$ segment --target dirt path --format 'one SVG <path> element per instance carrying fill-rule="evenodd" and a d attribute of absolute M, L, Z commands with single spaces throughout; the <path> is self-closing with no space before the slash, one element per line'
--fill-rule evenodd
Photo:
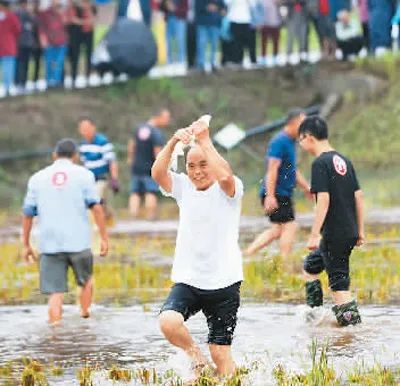
<path fill-rule="evenodd" d="M 141 220 L 126 220 L 124 221 L 118 221 L 109 231 L 111 235 L 119 236 L 130 235 L 169 235 L 174 236 L 178 228 L 178 220 L 172 220 L 149 221 Z M 400 207 L 380 209 L 373 209 L 368 211 L 366 221 L 368 225 L 400 225 Z M 256 217 L 242 216 L 240 226 L 242 232 L 257 232 L 269 226 L 269 221 L 264 217 Z M 0 228 L 0 241 L 10 239 L 14 239 L 20 236 L 20 228 L 17 226 L 6 227 Z M 299 214 L 297 218 L 300 228 L 306 229 L 311 227 L 313 216 L 312 212 L 305 214 Z"/>

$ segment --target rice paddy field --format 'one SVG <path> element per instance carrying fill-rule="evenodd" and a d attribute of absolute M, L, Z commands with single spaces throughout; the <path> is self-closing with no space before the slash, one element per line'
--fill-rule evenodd
<path fill-rule="evenodd" d="M 304 289 L 301 276 L 302 260 L 306 253 L 304 243 L 306 232 L 300 232 L 294 253 L 286 260 L 281 259 L 274 246 L 250 259 L 245 259 L 245 280 L 242 287 L 242 302 L 233 350 L 234 356 L 239 366 L 237 374 L 229 379 L 217 379 L 210 368 L 195 379 L 185 356 L 171 347 L 162 337 L 157 324 L 158 310 L 171 284 L 169 275 L 174 249 L 174 238 L 170 236 L 152 235 L 112 238 L 110 255 L 105 258 L 95 258 L 95 299 L 92 318 L 84 320 L 79 319 L 74 281 L 70 276 L 70 292 L 66 299 L 63 323 L 50 327 L 46 322 L 47 312 L 46 299 L 38 292 L 38 265 L 25 265 L 21 259 L 19 242 L 12 240 L 3 240 L 0 249 L 0 384 L 9 385 L 225 385 L 398 385 L 400 381 L 400 262 L 400 228 L 370 226 L 368 231 L 369 244 L 353 253 L 351 262 L 352 288 L 361 306 L 363 324 L 356 327 L 338 328 L 330 308 L 331 301 L 324 276 L 325 306 L 317 311 L 315 321 L 311 324 L 306 322 L 307 309 L 304 305 Z M 204 316 L 197 315 L 188 321 L 189 329 L 205 351 L 207 330 Z M 241 245 L 247 245 L 253 234 L 241 234 Z"/>

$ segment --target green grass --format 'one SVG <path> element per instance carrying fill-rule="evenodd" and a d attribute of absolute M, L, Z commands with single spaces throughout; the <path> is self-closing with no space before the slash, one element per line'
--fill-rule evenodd
<path fill-rule="evenodd" d="M 400 367 L 388 368 L 377 363 L 371 366 L 367 366 L 363 363 L 349 362 L 348 370 L 343 373 L 337 373 L 330 362 L 329 357 L 329 344 L 320 345 L 317 341 L 313 341 L 309 347 L 310 357 L 310 368 L 295 373 L 287 370 L 284 364 L 277 364 L 271 374 L 278 386 L 339 386 L 344 384 L 349 385 L 382 386 L 397 386 L 400 379 Z M 118 384 L 126 384 L 133 381 L 137 384 L 153 386 L 159 385 L 182 386 L 186 383 L 172 370 L 168 370 L 162 373 L 153 368 L 142 367 L 135 369 L 124 368 L 114 365 L 108 370 L 103 368 L 99 365 L 93 366 L 89 363 L 85 363 L 83 367 L 76 370 L 76 379 L 81 386 L 88 386 L 93 385 L 93 376 L 101 374 L 101 378 L 105 377 Z M 4 380 L 4 385 L 13 384 L 14 380 L 19 379 L 22 386 L 45 386 L 49 384 L 48 377 L 61 376 L 62 374 L 53 375 L 52 365 L 43 364 L 35 360 L 22 359 L 23 367 L 20 360 L 7 363 L 4 367 L 8 369 L 5 374 L 0 372 L 0 379 Z M 239 367 L 232 376 L 224 377 L 217 377 L 213 368 L 206 367 L 190 385 L 195 386 L 240 386 L 250 384 L 252 373 L 257 372 L 259 364 L 255 362 L 249 364 L 245 367 Z"/>
<path fill-rule="evenodd" d="M 95 302 L 100 303 L 124 304 L 134 302 L 146 303 L 163 300 L 171 285 L 169 277 L 175 245 L 173 239 L 160 237 L 130 237 L 128 238 L 112 238 L 109 258 L 96 258 L 94 274 L 95 284 Z M 398 228 L 379 233 L 369 232 L 367 239 L 380 238 L 383 245 L 354 250 L 351 260 L 352 289 L 361 303 L 384 304 L 400 301 L 400 249 L 395 246 L 386 245 L 385 240 L 400 239 Z M 261 252 L 251 261 L 245 261 L 244 268 L 243 296 L 247 298 L 257 300 L 267 300 L 273 302 L 304 302 L 304 286 L 301 276 L 302 262 L 307 250 L 298 250 L 284 262 L 280 256 Z M 2 285 L 0 292 L 0 304 L 44 303 L 46 299 L 38 293 L 38 266 L 28 265 L 21 261 L 19 245 L 15 243 L 4 243 L 0 247 L 0 278 Z M 322 274 L 322 281 L 326 298 L 330 298 L 326 275 Z M 74 303 L 76 295 L 72 290 L 66 300 Z M 70 290 L 75 287 L 71 271 L 69 280 Z"/>

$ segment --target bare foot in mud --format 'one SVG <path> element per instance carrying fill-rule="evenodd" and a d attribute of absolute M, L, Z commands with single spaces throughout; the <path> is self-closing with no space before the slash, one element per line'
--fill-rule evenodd
<path fill-rule="evenodd" d="M 82 318 L 86 319 L 90 318 L 91 314 L 90 309 L 88 309 L 88 310 L 84 312 L 83 313 L 82 309 L 80 314 Z"/>

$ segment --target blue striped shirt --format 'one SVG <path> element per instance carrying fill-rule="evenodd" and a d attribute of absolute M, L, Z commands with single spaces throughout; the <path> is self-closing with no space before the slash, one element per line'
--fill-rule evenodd
<path fill-rule="evenodd" d="M 82 140 L 80 146 L 80 154 L 81 160 L 84 166 L 94 174 L 96 180 L 102 179 L 106 179 L 110 171 L 109 164 L 116 159 L 112 143 L 108 141 L 107 137 L 102 134 L 96 133 L 96 134 L 91 143 L 87 142 L 86 140 Z"/>

